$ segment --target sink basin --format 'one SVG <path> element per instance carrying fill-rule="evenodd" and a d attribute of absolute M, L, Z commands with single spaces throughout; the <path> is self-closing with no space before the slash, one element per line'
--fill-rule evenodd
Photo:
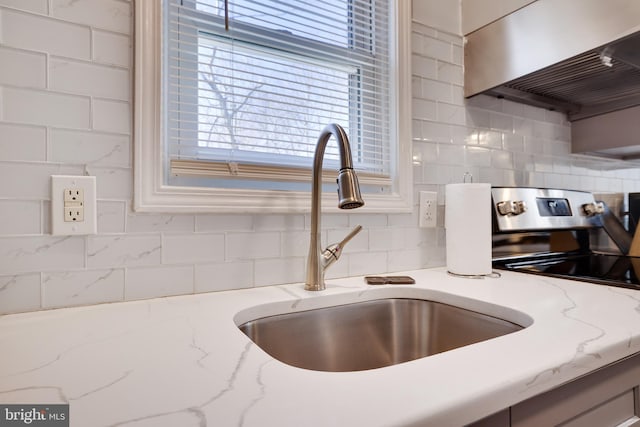
<path fill-rule="evenodd" d="M 504 335 L 523 329 L 520 325 L 498 318 L 442 303 L 427 300 L 404 298 L 388 298 L 266 317 L 247 322 L 239 326 L 240 330 L 269 355 L 280 361 L 293 366 L 310 370 L 340 372 L 365 370 L 384 367 L 421 358 Z"/>

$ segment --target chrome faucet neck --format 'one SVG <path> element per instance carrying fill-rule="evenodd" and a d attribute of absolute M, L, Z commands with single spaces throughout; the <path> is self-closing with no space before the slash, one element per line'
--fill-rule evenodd
<path fill-rule="evenodd" d="M 322 166 L 326 146 L 331 136 L 334 136 L 338 144 L 340 160 L 340 170 L 338 178 L 339 208 L 344 209 L 352 209 L 364 205 L 360 192 L 356 174 L 353 169 L 351 150 L 347 135 L 342 127 L 336 124 L 329 124 L 322 131 L 317 142 L 312 171 L 312 190 L 310 242 L 305 285 L 305 290 L 325 290 L 324 273 L 326 268 L 331 264 L 323 260 L 322 251 L 320 245 L 320 227 Z"/>

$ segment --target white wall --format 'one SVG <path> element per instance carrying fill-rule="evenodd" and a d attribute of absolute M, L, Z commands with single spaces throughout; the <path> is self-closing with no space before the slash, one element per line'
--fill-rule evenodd
<path fill-rule="evenodd" d="M 6 313 L 302 281 L 307 248 L 309 220 L 307 215 L 142 215 L 131 212 L 132 185 L 131 90 L 132 2 L 125 0 L 0 0 L 0 313 Z M 433 17 L 443 13 L 440 6 L 454 3 L 416 0 L 413 27 L 413 138 L 415 190 L 439 190 L 439 228 L 426 230 L 416 228 L 418 216 L 350 213 L 323 216 L 323 242 L 340 240 L 355 223 L 366 228 L 351 242 L 341 260 L 328 272 L 330 277 L 370 274 L 444 265 L 443 193 L 445 183 L 460 181 L 467 170 L 479 181 L 487 181 L 495 185 L 533 185 L 604 191 L 638 191 L 640 174 L 633 170 L 606 170 L 616 164 L 569 156 L 569 127 L 560 114 L 484 97 L 465 103 L 463 96 L 462 41 L 458 6 L 435 26 Z M 49 177 L 53 174 L 81 174 L 86 171 L 98 179 L 98 236 L 54 237 L 49 235 Z"/>

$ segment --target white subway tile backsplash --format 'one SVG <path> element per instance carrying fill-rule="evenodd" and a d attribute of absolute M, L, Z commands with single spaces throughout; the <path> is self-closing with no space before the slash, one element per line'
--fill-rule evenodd
<path fill-rule="evenodd" d="M 416 75 L 425 78 L 433 79 L 437 78 L 438 71 L 437 60 L 423 56 L 418 55 L 414 55 L 412 59 L 412 75 Z"/>
<path fill-rule="evenodd" d="M 414 98 L 418 97 L 418 98 L 422 97 L 422 81 L 423 79 L 417 76 L 412 76 L 412 98 Z"/>
<path fill-rule="evenodd" d="M 546 113 L 545 114 L 546 109 L 539 108 L 532 106 L 528 105 L 524 105 L 523 108 L 524 112 L 523 113 L 525 118 L 528 118 L 533 120 L 544 121 Z"/>
<path fill-rule="evenodd" d="M 513 153 L 514 169 L 522 171 L 533 171 L 535 168 L 534 155 L 526 153 L 520 152 Z"/>
<path fill-rule="evenodd" d="M 49 87 L 53 90 L 58 91 L 126 101 L 131 98 L 130 85 L 130 74 L 128 70 L 123 68 L 95 64 L 54 57 L 50 57 L 49 62 Z"/>
<path fill-rule="evenodd" d="M 452 92 L 452 85 L 448 83 L 444 83 L 436 80 L 428 79 L 421 79 L 421 97 L 432 100 L 442 102 L 450 103 L 453 101 Z"/>
<path fill-rule="evenodd" d="M 489 148 L 477 146 L 466 146 L 465 149 L 466 159 L 466 163 L 473 166 L 478 166 L 487 167 L 491 165 L 491 160 L 492 156 L 491 151 Z"/>
<path fill-rule="evenodd" d="M 104 31 L 94 30 L 92 39 L 93 43 L 93 60 L 98 63 L 109 64 L 129 68 L 132 62 L 131 53 L 131 49 L 132 41 L 130 36 L 126 35 L 116 34 Z"/>
<path fill-rule="evenodd" d="M 169 215 L 139 214 L 131 214 L 127 216 L 126 229 L 127 233 L 146 232 L 180 232 L 189 233 L 194 231 L 194 227 L 195 219 L 194 215 Z"/>
<path fill-rule="evenodd" d="M 194 266 L 166 267 L 155 267 L 137 268 L 130 268 L 126 270 L 125 289 L 125 300 L 131 300 L 190 294 L 194 292 Z"/>
<path fill-rule="evenodd" d="M 309 248 L 310 236 L 310 232 L 307 230 L 301 230 L 299 231 L 285 231 L 281 233 L 281 245 L 282 251 L 281 256 L 286 258 L 291 257 L 307 256 Z"/>
<path fill-rule="evenodd" d="M 97 206 L 97 226 L 99 234 L 108 233 L 125 233 L 126 202 L 122 201 L 98 201 Z"/>
<path fill-rule="evenodd" d="M 414 227 L 418 222 L 417 209 L 414 209 L 414 212 L 407 214 L 399 214 L 389 215 L 388 222 L 389 220 L 388 226 L 392 228 L 397 227 Z M 414 204 L 417 206 L 418 197 L 414 195 Z"/>
<path fill-rule="evenodd" d="M 452 62 L 457 65 L 461 65 L 462 67 L 464 60 L 464 50 L 462 46 L 454 45 L 452 47 L 453 50 L 452 55 Z"/>
<path fill-rule="evenodd" d="M 46 128 L 37 126 L 27 126 L 4 123 L 0 123 L 0 159 L 4 161 L 42 161 L 46 160 L 47 151 L 46 146 Z"/>
<path fill-rule="evenodd" d="M 438 161 L 440 164 L 451 165 L 455 165 L 460 164 L 464 160 L 465 152 L 465 148 L 463 145 L 443 144 L 438 144 Z"/>
<path fill-rule="evenodd" d="M 480 131 L 478 134 L 478 144 L 480 145 L 498 149 L 501 149 L 503 145 L 503 135 L 501 132 L 493 131 Z"/>
<path fill-rule="evenodd" d="M 491 164 L 494 168 L 509 169 L 513 169 L 513 158 L 512 153 L 508 152 L 509 151 L 492 150 L 491 155 Z"/>
<path fill-rule="evenodd" d="M 85 241 L 83 237 L 75 236 L 67 236 L 63 237 L 55 236 L 21 236 L 19 237 L 0 237 L 0 272 L 7 274 L 40 271 L 63 271 L 67 269 L 76 269 L 85 267 Z"/>
<path fill-rule="evenodd" d="M 494 130 L 504 131 L 502 132 L 508 133 L 512 132 L 514 127 L 513 121 L 513 117 L 509 115 L 491 112 L 489 116 L 490 122 L 490 128 Z"/>
<path fill-rule="evenodd" d="M 4 65 L 0 69 L 0 84 L 4 84 L 36 88 L 44 88 L 46 85 L 46 55 L 42 53 L 35 53 L 22 50 L 0 47 L 0 63 Z"/>
<path fill-rule="evenodd" d="M 254 261 L 255 275 L 255 286 L 264 286 L 288 283 L 304 282 L 305 275 L 306 261 L 304 257 L 286 258 L 258 259 Z"/>
<path fill-rule="evenodd" d="M 349 254 L 349 274 L 353 276 L 362 275 L 366 275 L 383 274 L 388 271 L 387 257 L 389 252 L 377 252 L 355 253 Z"/>
<path fill-rule="evenodd" d="M 397 250 L 388 253 L 388 267 L 390 271 L 403 271 L 424 268 L 428 259 L 427 252 L 424 248 L 418 248 L 420 249 L 402 250 Z M 442 264 L 433 264 L 437 266 Z"/>
<path fill-rule="evenodd" d="M 232 214 L 218 214 L 214 215 L 196 215 L 196 232 L 217 231 L 251 231 L 253 228 L 253 215 L 241 214 L 236 215 Z"/>
<path fill-rule="evenodd" d="M 423 121 L 421 126 L 423 140 L 435 142 L 451 142 L 452 138 L 452 134 L 450 125 L 442 123 L 427 121 Z"/>
<path fill-rule="evenodd" d="M 508 115 L 518 117 L 522 117 L 524 114 L 524 104 L 515 102 L 508 100 L 502 100 L 502 112 Z"/>
<path fill-rule="evenodd" d="M 0 225 L 0 262 L 0 313 L 250 287 L 303 281 L 309 240 L 310 215 L 211 214 L 177 215 L 132 212 L 133 181 L 132 156 L 132 1 L 125 0 L 0 0 Z M 366 228 L 347 245 L 341 259 L 326 272 L 327 279 L 445 265 L 444 185 L 461 181 L 465 172 L 473 173 L 474 181 L 502 185 L 561 186 L 592 191 L 640 191 L 640 169 L 619 170 L 619 163 L 570 155 L 570 125 L 563 114 L 483 95 L 464 100 L 463 83 L 463 41 L 449 12 L 438 18 L 443 11 L 460 6 L 413 1 L 412 48 L 412 142 L 414 194 L 421 190 L 439 191 L 437 229 L 418 229 L 417 196 L 411 214 L 372 214 L 362 211 L 322 214 L 322 246 L 341 239 L 358 223 Z M 86 172 L 98 178 L 98 235 L 54 238 L 50 234 L 50 174 L 80 175 Z"/>
<path fill-rule="evenodd" d="M 21 0 L 0 0 L 0 6 L 4 6 L 20 10 L 32 12 L 46 15 L 48 12 L 48 0 L 27 0 L 29 1 Z"/>
<path fill-rule="evenodd" d="M 92 166 L 87 168 L 90 174 L 96 176 L 97 194 L 99 199 L 131 200 L 133 193 L 132 187 L 133 183 L 132 179 L 133 173 L 132 169 L 128 168 L 118 168 L 114 167 L 110 168 L 97 166 Z"/>
<path fill-rule="evenodd" d="M 206 292 L 234 289 L 249 288 L 254 286 L 254 273 L 253 262 L 234 262 L 230 263 L 210 264 L 195 265 L 195 293 Z"/>
<path fill-rule="evenodd" d="M 420 38 L 421 45 L 417 47 L 419 48 L 418 53 L 422 54 L 440 61 L 452 62 L 453 58 L 453 52 L 451 43 L 446 42 L 430 37 L 425 36 Z"/>
<path fill-rule="evenodd" d="M 10 200 L 0 200 L 0 235 L 8 235 L 41 234 L 41 202 L 36 200 Z"/>
<path fill-rule="evenodd" d="M 349 221 L 347 232 L 349 231 L 357 225 L 360 225 L 364 227 L 363 233 L 366 229 L 376 227 L 386 227 L 388 224 L 388 214 L 362 213 L 357 215 L 351 216 L 346 216 Z M 366 203 L 366 195 L 365 198 L 365 205 Z"/>
<path fill-rule="evenodd" d="M 223 234 L 200 234 L 182 235 L 164 234 L 162 240 L 162 253 L 163 263 L 168 264 L 190 264 L 220 262 L 225 260 L 225 239 Z"/>
<path fill-rule="evenodd" d="M 369 230 L 369 249 L 372 251 L 391 251 L 402 250 L 406 248 L 405 242 L 406 234 L 406 230 L 402 228 L 383 228 L 379 229 L 373 229 Z"/>
<path fill-rule="evenodd" d="M 538 172 L 549 172 L 549 173 L 553 172 L 553 158 L 546 156 L 535 156 L 534 159 L 535 171 Z"/>
<path fill-rule="evenodd" d="M 159 235 L 135 235 L 98 236 L 89 236 L 87 242 L 87 268 L 107 268 L 127 266 L 140 266 L 159 265 L 161 262 L 161 239 Z"/>
<path fill-rule="evenodd" d="M 466 107 L 466 124 L 471 127 L 480 128 L 491 128 L 491 112 L 483 109 L 476 108 L 472 108 Z"/>
<path fill-rule="evenodd" d="M 412 109 L 414 118 L 425 120 L 436 120 L 437 118 L 438 106 L 436 102 L 417 98 L 412 99 Z"/>
<path fill-rule="evenodd" d="M 0 17 L 0 38 L 4 44 L 12 47 L 26 49 L 65 57 L 90 60 L 90 47 L 91 33 L 89 27 L 66 22 L 38 15 L 30 14 L 4 8 Z"/>
<path fill-rule="evenodd" d="M 462 86 L 464 83 L 463 72 L 463 68 L 461 65 L 457 65 L 445 62 L 438 62 L 437 71 L 437 78 L 439 81 L 446 82 L 457 85 Z"/>
<path fill-rule="evenodd" d="M 466 112 L 463 106 L 454 105 L 440 102 L 438 104 L 438 119 L 440 122 L 455 125 L 460 125 L 464 126 L 466 123 Z"/>
<path fill-rule="evenodd" d="M 304 215 L 256 215 L 254 218 L 254 229 L 257 231 L 284 230 L 303 230 L 305 225 Z"/>
<path fill-rule="evenodd" d="M 281 253 L 280 246 L 280 234 L 277 232 L 263 232 L 241 233 L 231 232 L 226 234 L 226 258 L 228 261 L 235 260 L 241 260 L 258 259 L 279 257 Z"/>
<path fill-rule="evenodd" d="M 0 315 L 4 314 L 38 310 L 41 308 L 41 279 L 39 273 L 32 273 L 28 274 L 8 276 L 4 275 L 0 276 Z"/>
<path fill-rule="evenodd" d="M 123 135 L 61 129 L 51 129 L 49 133 L 49 160 L 61 163 L 84 164 L 107 166 L 127 167 L 131 165 L 131 145 L 129 136 Z"/>
<path fill-rule="evenodd" d="M 90 128 L 90 98 L 82 96 L 70 95 L 26 89 L 4 87 L 2 98 L 2 117 L 5 121 L 17 123 L 52 126 L 65 128 L 86 129 Z"/>
<path fill-rule="evenodd" d="M 512 133 L 504 133 L 503 138 L 503 149 L 514 152 L 524 152 L 524 136 Z"/>
<path fill-rule="evenodd" d="M 348 215 L 344 213 L 323 213 L 321 217 L 321 224 L 323 229 L 342 228 L 349 227 L 350 224 Z M 310 215 L 305 215 L 305 220 L 306 228 L 310 230 Z"/>
<path fill-rule="evenodd" d="M 93 99 L 93 109 L 92 113 L 93 129 L 101 131 L 125 134 L 131 134 L 131 108 L 129 103 L 105 100 L 101 99 Z"/>
<path fill-rule="evenodd" d="M 57 18 L 72 22 L 76 22 L 98 28 L 125 34 L 130 34 L 131 30 L 131 23 L 132 7 L 130 3 L 117 0 L 51 0 L 51 15 Z"/>
<path fill-rule="evenodd" d="M 5 162 L 0 162 L 0 198 L 8 198 L 22 200 L 26 199 L 43 200 L 50 200 L 50 176 L 55 174 L 72 175 L 78 175 L 82 174 L 82 169 L 69 166 L 60 167 L 60 165 L 43 163 Z"/>
<path fill-rule="evenodd" d="M 124 279 L 125 275 L 123 269 L 112 269 L 110 270 L 99 270 L 55 273 L 44 273 L 42 279 L 42 302 L 44 308 L 53 308 L 113 302 L 124 300 Z"/>

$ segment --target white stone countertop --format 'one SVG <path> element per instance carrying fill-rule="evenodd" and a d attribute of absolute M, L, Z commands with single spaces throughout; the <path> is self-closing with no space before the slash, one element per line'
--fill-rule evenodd
<path fill-rule="evenodd" d="M 367 286 L 361 277 L 330 280 L 326 292 L 306 292 L 301 284 L 287 285 L 0 316 L 0 403 L 42 404 L 69 403 L 71 426 L 181 426 L 280 426 L 461 426 L 557 386 L 610 363 L 640 351 L 640 293 L 632 290 L 502 271 L 502 278 L 477 280 L 450 277 L 443 268 L 398 273 L 414 276 L 417 285 Z M 394 366 L 358 372 L 320 372 L 291 367 L 271 358 L 239 331 L 236 324 L 265 315 L 387 297 L 407 297 L 428 299 L 478 311 L 532 326 L 508 335 Z"/>

